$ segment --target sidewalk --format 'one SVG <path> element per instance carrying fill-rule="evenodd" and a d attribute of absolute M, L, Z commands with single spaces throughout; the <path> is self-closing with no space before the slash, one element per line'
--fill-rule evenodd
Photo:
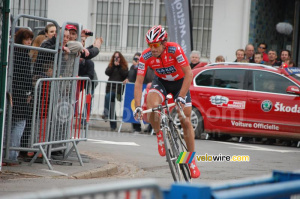
<path fill-rule="evenodd" d="M 75 153 L 71 154 L 65 162 L 52 160 L 51 165 L 53 166 L 53 170 L 49 170 L 47 164 L 37 163 L 33 163 L 30 167 L 28 162 L 21 161 L 21 165 L 9 166 L 2 166 L 2 170 L 0 173 L 0 180 L 7 179 L 43 177 L 47 178 L 48 177 L 52 178 L 55 177 L 63 177 L 79 179 L 95 178 L 100 177 L 105 177 L 110 176 L 118 172 L 117 165 L 96 157 L 92 154 L 83 154 L 79 149 L 83 162 L 83 166 L 81 166 Z M 96 133 L 99 131 L 110 131 L 109 122 L 97 121 L 91 121 L 89 129 L 90 133 Z M 131 124 L 123 122 L 121 132 L 131 132 Z M 121 125 L 118 123 L 118 127 Z"/>

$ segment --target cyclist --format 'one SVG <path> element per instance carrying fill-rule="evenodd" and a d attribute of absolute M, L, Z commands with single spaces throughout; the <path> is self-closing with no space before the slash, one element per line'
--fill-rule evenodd
<path fill-rule="evenodd" d="M 163 102 L 167 94 L 172 93 L 176 102 L 179 102 L 184 109 L 184 114 L 186 115 L 186 119 L 184 119 L 178 114 L 183 128 L 185 141 L 189 152 L 194 152 L 194 131 L 190 119 L 192 107 L 191 106 L 191 99 L 189 89 L 192 79 L 192 73 L 191 68 L 182 48 L 177 43 L 171 42 L 167 42 L 167 31 L 160 25 L 150 28 L 146 35 L 146 38 L 149 48 L 143 51 L 139 62 L 137 76 L 135 84 L 134 96 L 135 102 L 135 107 L 134 115 L 136 119 L 142 119 L 137 117 L 142 110 L 141 106 L 142 84 L 148 67 L 152 68 L 155 72 L 155 76 L 152 82 L 152 85 L 147 96 L 147 108 L 152 108 L 156 107 Z M 160 129 L 160 121 L 157 113 L 152 112 L 148 115 L 148 119 L 152 126 L 157 136 L 158 148 L 159 154 L 164 157 L 166 153 L 163 139 L 163 135 Z M 200 172 L 195 163 L 195 158 L 189 166 L 192 178 L 197 178 L 200 176 Z"/>

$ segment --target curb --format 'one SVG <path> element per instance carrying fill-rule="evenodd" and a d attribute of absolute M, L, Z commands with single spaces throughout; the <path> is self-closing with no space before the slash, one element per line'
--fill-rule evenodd
<path fill-rule="evenodd" d="M 87 171 L 76 173 L 71 176 L 71 178 L 80 179 L 87 179 L 94 178 L 107 177 L 113 175 L 118 172 L 118 169 L 117 165 L 113 164 L 108 164 L 100 168 L 94 169 Z"/>

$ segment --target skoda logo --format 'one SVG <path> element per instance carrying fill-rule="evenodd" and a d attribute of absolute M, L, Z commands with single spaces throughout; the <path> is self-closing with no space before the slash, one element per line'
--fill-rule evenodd
<path fill-rule="evenodd" d="M 269 112 L 272 108 L 273 106 L 271 101 L 269 100 L 264 100 L 261 104 L 261 109 L 265 112 Z"/>

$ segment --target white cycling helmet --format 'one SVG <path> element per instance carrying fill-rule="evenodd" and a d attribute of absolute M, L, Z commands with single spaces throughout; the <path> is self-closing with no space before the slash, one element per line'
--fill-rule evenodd
<path fill-rule="evenodd" d="M 150 43 L 154 43 L 166 40 L 168 35 L 165 29 L 160 25 L 156 26 L 154 26 L 150 29 L 148 31 L 146 35 L 146 40 L 148 44 Z"/>

